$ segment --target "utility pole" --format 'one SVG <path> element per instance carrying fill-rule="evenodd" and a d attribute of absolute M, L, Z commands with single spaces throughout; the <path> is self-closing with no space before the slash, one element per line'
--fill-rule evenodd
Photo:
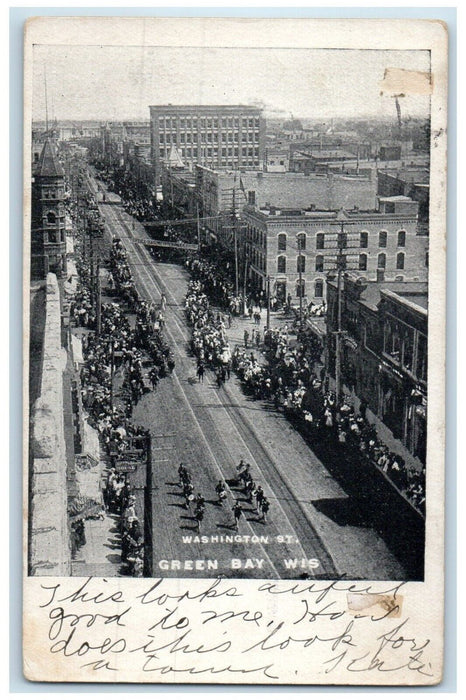
<path fill-rule="evenodd" d="M 196 202 L 196 218 L 197 232 L 197 236 L 198 252 L 200 252 L 201 246 L 200 228 L 199 211 L 199 204 L 200 203 Z"/>
<path fill-rule="evenodd" d="M 233 188 L 233 204 L 232 208 L 233 218 L 234 245 L 235 263 L 235 296 L 238 297 L 239 293 L 239 285 L 238 262 L 238 251 L 237 236 L 236 213 L 236 209 L 235 188 Z"/>
<path fill-rule="evenodd" d="M 267 275 L 267 308 L 266 327 L 268 331 L 270 328 L 270 277 L 271 276 Z"/>
<path fill-rule="evenodd" d="M 97 263 L 97 268 L 96 291 L 96 326 L 97 334 L 100 335 L 101 331 L 101 291 L 100 268 L 100 260 Z"/>
<path fill-rule="evenodd" d="M 249 256 L 245 255 L 244 277 L 243 284 L 243 316 L 246 312 L 246 292 L 248 265 L 248 257 Z"/>
<path fill-rule="evenodd" d="M 343 258 L 343 248 L 345 247 L 343 223 L 341 225 L 341 232 L 338 238 L 337 273 L 337 329 L 335 337 L 335 384 L 336 404 L 339 405 L 341 390 L 341 336 L 342 330 L 341 326 L 342 316 L 342 272 L 345 265 Z"/>
<path fill-rule="evenodd" d="M 110 344 L 111 351 L 110 366 L 110 406 L 111 412 L 113 415 L 114 396 L 113 391 L 114 369 L 114 341 L 111 337 Z"/>
<path fill-rule="evenodd" d="M 302 249 L 302 241 L 301 237 L 298 237 L 298 250 L 299 254 L 298 258 L 299 264 L 299 329 L 302 330 L 302 318 L 303 314 L 302 312 L 303 296 L 302 275 L 302 271 L 303 257 L 301 253 Z"/>

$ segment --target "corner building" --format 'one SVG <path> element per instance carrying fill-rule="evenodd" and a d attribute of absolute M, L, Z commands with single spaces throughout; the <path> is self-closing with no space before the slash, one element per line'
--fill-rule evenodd
<path fill-rule="evenodd" d="M 346 270 L 357 272 L 362 281 L 395 282 L 426 281 L 428 273 L 428 236 L 418 234 L 418 203 L 404 197 L 400 198 L 385 198 L 379 202 L 379 210 L 368 211 L 342 209 L 338 211 L 299 210 L 245 207 L 242 213 L 244 228 L 243 246 L 250 265 L 250 279 L 257 288 L 265 290 L 267 277 L 270 277 L 272 293 L 282 302 L 290 295 L 294 303 L 302 295 L 306 302 L 319 302 L 326 298 L 327 278 L 335 274 L 339 236 L 344 238 L 342 250 Z"/>
<path fill-rule="evenodd" d="M 251 106 L 194 106 L 155 105 L 150 107 L 151 154 L 156 184 L 160 185 L 162 164 L 168 160 L 172 147 L 175 146 L 184 163 L 192 169 L 196 163 L 215 169 L 241 169 L 245 168 L 262 169 L 265 149 L 265 121 L 260 108 Z"/>

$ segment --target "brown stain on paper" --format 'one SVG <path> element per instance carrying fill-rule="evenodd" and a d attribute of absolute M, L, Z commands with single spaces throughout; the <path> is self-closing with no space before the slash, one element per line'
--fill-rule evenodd
<path fill-rule="evenodd" d="M 348 593 L 347 596 L 348 611 L 357 614 L 362 614 L 360 613 L 382 616 L 397 618 L 401 616 L 402 611 L 403 597 L 399 595 L 375 594 L 368 594 Z"/>
<path fill-rule="evenodd" d="M 384 76 L 380 84 L 380 94 L 383 96 L 398 96 L 400 97 L 410 95 L 431 95 L 433 91 L 433 77 L 429 71 L 419 71 L 396 68 L 385 68 Z"/>

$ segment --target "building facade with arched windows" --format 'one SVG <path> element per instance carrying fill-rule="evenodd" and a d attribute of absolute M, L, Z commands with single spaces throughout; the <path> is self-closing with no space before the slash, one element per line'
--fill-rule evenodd
<path fill-rule="evenodd" d="M 300 292 L 307 303 L 325 301 L 328 277 L 335 274 L 339 245 L 342 255 L 341 259 L 349 271 L 357 271 L 367 281 L 390 282 L 415 281 L 422 282 L 428 279 L 428 236 L 418 234 L 417 217 L 418 203 L 404 197 L 400 200 L 396 198 L 385 198 L 378 210 L 364 211 L 357 209 L 333 211 L 297 210 L 246 206 L 242 213 L 242 247 L 249 263 L 248 268 L 249 278 L 257 288 L 265 290 L 270 276 L 272 293 L 284 301 L 290 295 L 294 304 L 298 301 Z"/>

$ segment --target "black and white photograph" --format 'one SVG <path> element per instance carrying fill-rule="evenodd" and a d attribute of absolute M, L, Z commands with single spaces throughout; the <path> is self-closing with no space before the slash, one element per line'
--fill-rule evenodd
<path fill-rule="evenodd" d="M 103 44 L 93 40 L 91 23 L 78 42 L 33 42 L 30 56 L 30 122 L 24 126 L 29 170 L 25 256 L 27 424 L 27 577 L 80 577 L 84 580 L 141 579 L 285 580 L 298 585 L 326 581 L 426 581 L 426 522 L 436 514 L 428 469 L 442 470 L 429 457 L 428 417 L 435 397 L 429 389 L 432 294 L 432 276 L 444 263 L 432 254 L 432 150 L 443 146 L 432 126 L 432 51 L 421 48 L 351 48 L 299 46 L 221 45 L 213 32 L 198 46 L 164 45 L 163 25 L 158 43 Z"/>

